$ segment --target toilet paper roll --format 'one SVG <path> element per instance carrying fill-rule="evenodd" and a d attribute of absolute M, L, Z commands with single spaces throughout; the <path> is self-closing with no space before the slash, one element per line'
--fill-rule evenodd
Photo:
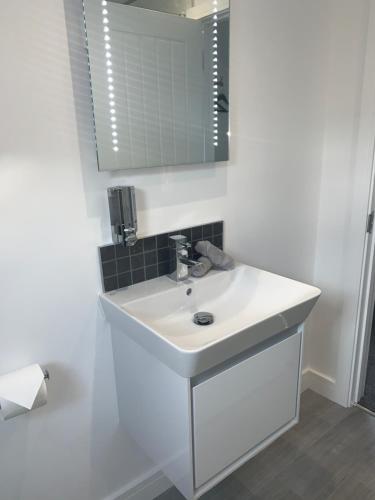
<path fill-rule="evenodd" d="M 47 400 L 47 389 L 45 381 L 44 372 L 38 364 L 34 364 L 13 372 L 0 376 L 0 415 L 3 420 L 7 420 L 16 416 L 23 414 L 40 407 L 46 404 Z"/>

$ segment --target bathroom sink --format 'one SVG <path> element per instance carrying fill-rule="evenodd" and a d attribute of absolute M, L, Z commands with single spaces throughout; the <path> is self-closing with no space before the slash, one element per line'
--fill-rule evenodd
<path fill-rule="evenodd" d="M 203 278 L 192 278 L 180 283 L 175 283 L 165 276 L 124 289 L 101 295 L 101 302 L 107 319 L 115 326 L 183 377 L 193 377 L 249 349 L 279 333 L 304 322 L 321 293 L 319 289 L 284 277 L 242 264 L 237 264 L 232 271 L 212 271 Z M 213 315 L 213 323 L 205 325 L 194 324 L 194 315 L 198 312 L 207 312 Z"/>

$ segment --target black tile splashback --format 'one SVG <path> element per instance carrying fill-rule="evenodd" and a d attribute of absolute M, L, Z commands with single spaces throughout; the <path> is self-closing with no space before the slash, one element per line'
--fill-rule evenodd
<path fill-rule="evenodd" d="M 146 280 L 150 280 L 169 273 L 170 269 L 169 237 L 175 234 L 182 234 L 186 236 L 188 241 L 192 243 L 192 247 L 190 251 L 190 258 L 197 259 L 200 255 L 194 249 L 197 242 L 203 239 L 209 241 L 219 248 L 223 249 L 223 221 L 218 221 L 213 223 L 196 226 L 140 239 L 133 247 L 124 247 L 121 245 L 108 245 L 99 247 L 99 253 L 103 284 L 103 289 L 107 292 L 139 283 Z"/>

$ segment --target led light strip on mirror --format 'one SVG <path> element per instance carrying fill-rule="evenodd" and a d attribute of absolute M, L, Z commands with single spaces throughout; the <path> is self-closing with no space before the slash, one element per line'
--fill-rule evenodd
<path fill-rule="evenodd" d="M 114 152 L 119 152 L 116 110 L 115 93 L 112 63 L 112 59 L 110 31 L 107 4 L 109 3 L 105 0 L 102 0 L 101 4 L 102 8 L 102 17 L 105 48 L 106 68 L 108 88 L 108 99 L 110 111 L 111 130 L 112 140 L 112 148 Z"/>
<path fill-rule="evenodd" d="M 213 144 L 216 148 L 218 145 L 218 14 L 217 16 L 218 8 L 218 0 L 213 0 L 213 19 L 212 42 L 213 78 Z"/>

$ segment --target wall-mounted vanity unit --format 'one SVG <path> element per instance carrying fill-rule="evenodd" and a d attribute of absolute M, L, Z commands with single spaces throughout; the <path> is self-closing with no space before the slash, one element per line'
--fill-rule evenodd
<path fill-rule="evenodd" d="M 177 284 L 165 276 L 124 289 L 101 295 L 101 302 L 107 319 L 111 323 L 119 409 L 121 421 L 137 442 L 187 499 L 196 499 L 298 422 L 303 332 L 303 323 L 320 295 L 319 289 L 239 263 L 232 271 L 213 271 L 203 278 L 190 280 Z M 214 323 L 208 326 L 198 326 L 193 321 L 194 312 L 205 311 L 214 314 Z"/>
<path fill-rule="evenodd" d="M 114 170 L 171 165 L 213 163 L 228 160 L 229 117 L 229 0 L 84 0 L 84 12 L 87 37 L 98 162 L 100 170 Z"/>

